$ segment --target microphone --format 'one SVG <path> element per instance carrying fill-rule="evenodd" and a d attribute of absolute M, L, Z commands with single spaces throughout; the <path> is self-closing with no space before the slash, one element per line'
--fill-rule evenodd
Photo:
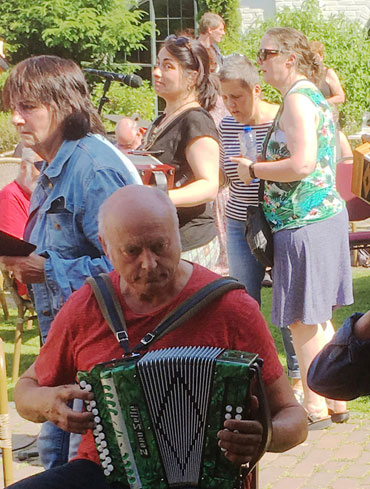
<path fill-rule="evenodd" d="M 143 81 L 141 77 L 137 75 L 133 74 L 123 74 L 111 72 L 100 70 L 86 68 L 82 70 L 93 75 L 99 76 L 111 81 L 117 81 L 125 84 L 133 88 L 137 88 L 141 86 Z"/>

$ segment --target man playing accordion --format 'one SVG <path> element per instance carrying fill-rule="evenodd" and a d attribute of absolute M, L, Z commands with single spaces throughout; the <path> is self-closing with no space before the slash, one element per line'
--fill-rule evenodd
<path fill-rule="evenodd" d="M 83 434 L 77 457 L 65 465 L 51 469 L 10 486 L 19 489 L 69 489 L 86 488 L 92 489 L 127 488 L 118 482 L 109 483 L 105 478 L 93 437 L 96 420 L 91 410 L 80 413 L 71 410 L 68 406 L 69 401 L 76 398 L 91 402 L 93 395 L 75 383 L 77 372 L 91 370 L 96 364 L 122 357 L 122 349 L 105 321 L 90 285 L 86 284 L 73 294 L 63 307 L 53 322 L 47 341 L 34 364 L 25 372 L 17 384 L 14 396 L 19 413 L 25 418 L 35 422 L 51 421 L 62 429 Z M 180 259 L 181 248 L 176 210 L 165 193 L 158 189 L 131 184 L 117 191 L 101 205 L 99 216 L 99 238 L 106 253 L 115 268 L 110 277 L 125 318 L 130 344 L 135 346 L 147 333 L 152 331 L 164 317 L 184 300 L 206 284 L 216 279 L 217 275 L 202 267 Z M 153 350 L 181 346 L 206 346 L 257 353 L 264 361 L 262 374 L 272 418 L 272 435 L 268 450 L 275 452 L 285 451 L 304 441 L 307 434 L 307 420 L 305 412 L 296 401 L 280 362 L 271 336 L 257 303 L 241 289 L 229 291 L 216 299 L 177 328 L 167 333 L 154 344 Z M 258 451 L 263 437 L 263 428 L 259 421 L 251 419 L 227 419 L 217 434 L 219 447 L 224 451 L 224 457 L 238 466 L 250 462 Z"/>

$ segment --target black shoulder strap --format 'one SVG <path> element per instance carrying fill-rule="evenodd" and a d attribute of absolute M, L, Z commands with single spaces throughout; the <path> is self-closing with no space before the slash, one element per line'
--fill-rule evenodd
<path fill-rule="evenodd" d="M 131 352 L 139 352 L 148 348 L 165 334 L 175 329 L 192 317 L 201 309 L 226 292 L 233 289 L 244 289 L 244 285 L 231 277 L 220 278 L 206 285 L 184 301 L 179 306 L 169 313 L 151 333 L 148 333 L 131 351 L 129 344 L 127 329 L 120 304 L 117 296 L 113 288 L 109 275 L 103 273 L 96 277 L 90 277 L 85 280 L 91 286 L 103 315 L 106 321 L 126 354 L 131 354 Z"/>

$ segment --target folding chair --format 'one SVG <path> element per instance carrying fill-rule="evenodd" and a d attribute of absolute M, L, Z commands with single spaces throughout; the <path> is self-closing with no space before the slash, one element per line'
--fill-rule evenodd
<path fill-rule="evenodd" d="M 352 230 L 349 233 L 350 248 L 356 252 L 355 259 L 356 265 L 358 260 L 357 251 L 360 249 L 370 249 L 370 222 L 369 225 L 369 229 L 362 230 L 358 230 L 357 223 L 370 218 L 370 204 L 369 204 L 358 197 L 351 192 L 352 172 L 353 165 L 349 163 L 340 162 L 337 164 L 336 183 L 337 189 L 342 198 L 345 199 Z"/>
<path fill-rule="evenodd" d="M 3 341 L 0 337 L 0 447 L 2 451 L 4 488 L 13 483 L 13 472 L 12 449 L 12 443 L 9 422 L 8 406 L 7 381 L 5 355 L 3 345 Z"/>

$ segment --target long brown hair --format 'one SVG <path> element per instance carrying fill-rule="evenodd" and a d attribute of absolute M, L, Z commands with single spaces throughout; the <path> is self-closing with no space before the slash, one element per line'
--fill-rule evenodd
<path fill-rule="evenodd" d="M 43 105 L 49 108 L 53 118 L 62 128 L 64 139 L 75 140 L 85 136 L 88 132 L 105 134 L 105 130 L 97 112 L 92 104 L 87 84 L 81 69 L 74 61 L 54 56 L 42 55 L 25 59 L 14 67 L 6 81 L 2 94 L 5 109 L 13 109 L 17 102 L 21 100 L 33 103 L 37 106 Z"/>

